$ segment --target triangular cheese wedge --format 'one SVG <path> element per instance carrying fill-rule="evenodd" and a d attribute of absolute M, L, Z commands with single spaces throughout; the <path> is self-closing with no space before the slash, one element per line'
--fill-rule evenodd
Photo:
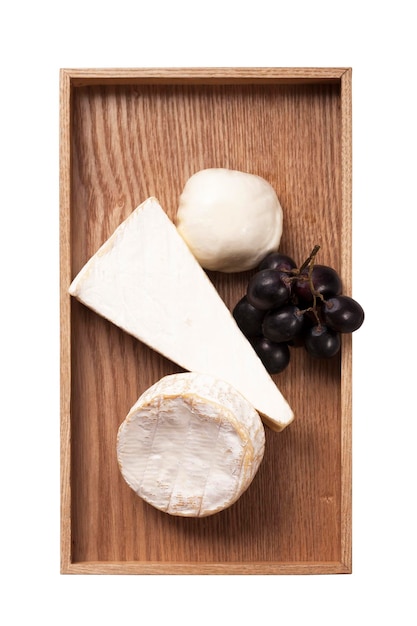
<path fill-rule="evenodd" d="M 186 370 L 210 375 L 225 380 L 243 394 L 260 414 L 264 422 L 274 430 L 280 431 L 294 419 L 292 411 L 251 346 L 238 327 L 233 317 L 206 274 L 190 251 L 174 225 L 155 198 L 149 198 L 132 212 L 80 271 L 70 286 L 69 293 L 93 310 Z"/>

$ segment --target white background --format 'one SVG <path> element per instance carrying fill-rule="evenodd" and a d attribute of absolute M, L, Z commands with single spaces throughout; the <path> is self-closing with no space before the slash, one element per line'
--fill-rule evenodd
<path fill-rule="evenodd" d="M 40 623 L 78 626 L 117 623 L 225 624 L 351 625 L 387 623 L 406 626 L 417 623 L 416 587 L 416 459 L 416 294 L 414 228 L 416 163 L 415 28 L 408 1 L 347 3 L 325 2 L 231 2 L 215 0 L 202 4 L 195 2 L 94 2 L 48 3 L 16 2 L 2 11 L 0 106 L 1 185 L 0 189 L 1 389 L 1 495 L 0 568 L 3 574 L 0 609 L 5 625 Z M 354 336 L 354 534 L 354 573 L 349 576 L 192 577 L 154 576 L 60 576 L 59 571 L 59 431 L 58 188 L 59 67 L 167 67 L 171 66 L 348 66 L 353 68 L 353 120 L 354 126 L 353 295 L 366 308 L 366 324 Z"/>

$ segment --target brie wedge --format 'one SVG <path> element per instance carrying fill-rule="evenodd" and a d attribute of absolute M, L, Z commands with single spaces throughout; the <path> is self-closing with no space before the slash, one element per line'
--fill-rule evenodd
<path fill-rule="evenodd" d="M 156 508 L 172 515 L 194 517 L 202 517 L 214 514 L 232 505 L 250 485 L 264 456 L 265 434 L 261 419 L 251 404 L 238 392 L 226 382 L 206 375 L 194 373 L 181 373 L 164 377 L 143 393 L 119 428 L 117 440 L 117 458 L 122 475 L 129 486 L 143 499 Z"/>
<path fill-rule="evenodd" d="M 186 370 L 207 374 L 226 381 L 243 394 L 261 415 L 265 423 L 274 430 L 280 431 L 293 420 L 293 412 L 251 346 L 238 327 L 233 317 L 205 272 L 190 251 L 174 225 L 155 198 L 150 198 L 134 210 L 84 266 L 72 282 L 68 292 L 91 309 L 149 346 Z"/>

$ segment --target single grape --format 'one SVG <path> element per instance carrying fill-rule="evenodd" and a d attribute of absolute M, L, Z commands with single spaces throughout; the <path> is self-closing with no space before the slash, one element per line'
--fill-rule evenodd
<path fill-rule="evenodd" d="M 342 291 L 342 282 L 337 272 L 331 267 L 317 264 L 312 268 L 311 279 L 314 289 L 324 297 L 326 298 L 339 295 Z M 299 278 L 295 282 L 293 289 L 294 293 L 306 303 L 311 303 L 313 300 L 313 295 L 311 291 L 310 283 L 308 277 L 308 270 L 306 269 L 301 273 Z"/>
<path fill-rule="evenodd" d="M 285 306 L 268 311 L 264 319 L 262 327 L 264 336 L 270 340 L 278 343 L 292 341 L 295 337 L 301 333 L 304 324 L 303 315 L 299 308 L 293 305 L 285 305 Z"/>
<path fill-rule="evenodd" d="M 339 334 L 323 324 L 320 324 L 307 329 L 304 336 L 304 340 L 305 348 L 311 356 L 318 358 L 330 358 L 334 356 L 339 352 L 341 343 Z"/>
<path fill-rule="evenodd" d="M 259 270 L 268 269 L 274 269 L 288 272 L 297 267 L 295 261 L 290 257 L 286 255 L 282 254 L 278 252 L 271 252 L 262 260 L 258 268 Z"/>
<path fill-rule="evenodd" d="M 253 307 L 248 301 L 245 295 L 235 306 L 232 313 L 235 320 L 239 328 L 246 337 L 250 337 L 262 334 L 262 323 L 265 315 L 265 311 Z"/>
<path fill-rule="evenodd" d="M 249 281 L 246 294 L 248 302 L 254 307 L 263 310 L 267 310 L 283 304 L 289 299 L 290 293 L 290 288 L 283 280 L 280 272 L 272 269 L 265 269 L 255 273 Z"/>
<path fill-rule="evenodd" d="M 327 299 L 323 306 L 324 320 L 327 325 L 338 332 L 347 333 L 351 333 L 358 329 L 362 324 L 364 320 L 364 310 L 358 302 L 349 296 L 341 295 Z"/>
<path fill-rule="evenodd" d="M 250 340 L 253 347 L 269 374 L 277 374 L 283 371 L 288 366 L 290 359 L 290 351 L 287 344 L 283 343 L 276 343 L 271 341 L 265 337 L 255 337 Z"/>

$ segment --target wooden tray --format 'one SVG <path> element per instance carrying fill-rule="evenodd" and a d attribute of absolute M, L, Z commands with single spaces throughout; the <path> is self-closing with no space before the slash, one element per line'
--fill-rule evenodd
<path fill-rule="evenodd" d="M 61 69 L 60 97 L 61 325 L 61 450 L 62 574 L 327 574 L 351 573 L 351 336 L 343 337 L 342 354 L 329 362 L 314 361 L 301 349 L 293 350 L 290 368 L 274 378 L 295 411 L 295 422 L 280 434 L 268 430 L 265 458 L 250 488 L 232 508 L 205 519 L 174 518 L 143 503 L 124 482 L 117 467 L 115 448 L 117 428 L 142 391 L 162 376 L 180 369 L 69 297 L 67 289 L 76 273 L 126 216 L 148 196 L 156 196 L 172 218 L 175 214 L 179 195 L 189 175 L 206 167 L 227 167 L 259 174 L 274 186 L 283 205 L 285 220 L 281 249 L 301 263 L 316 243 L 321 246 L 317 262 L 333 265 L 341 274 L 346 295 L 351 289 L 351 69 L 214 68 L 208 69 Z M 210 275 L 230 309 L 243 294 L 248 275 Z"/>

